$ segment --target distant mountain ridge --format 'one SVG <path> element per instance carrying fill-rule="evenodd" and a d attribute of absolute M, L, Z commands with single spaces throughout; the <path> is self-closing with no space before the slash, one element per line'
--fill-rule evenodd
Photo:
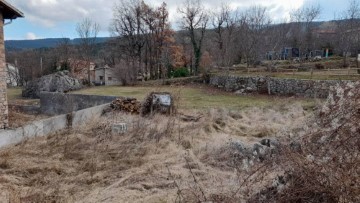
<path fill-rule="evenodd" d="M 76 45 L 80 43 L 80 38 L 71 39 L 67 38 L 47 38 L 47 39 L 25 40 L 6 40 L 5 43 L 5 47 L 7 51 L 19 51 L 29 49 L 50 48 L 54 47 L 60 44 L 65 39 L 69 39 L 72 45 Z M 345 20 L 332 20 L 330 21 L 318 21 L 312 22 L 312 23 L 313 28 L 327 30 L 336 28 L 336 23 L 343 21 L 347 21 Z M 96 38 L 96 43 L 103 43 L 113 38 L 111 37 L 100 37 Z M 274 27 L 281 25 L 282 24 L 274 24 L 276 25 L 271 25 Z M 177 33 L 182 32 L 184 31 L 179 30 L 178 29 Z"/>
<path fill-rule="evenodd" d="M 80 43 L 80 38 L 71 39 L 67 38 L 47 38 L 45 39 L 25 40 L 5 40 L 5 49 L 8 50 L 18 50 L 18 51 L 26 49 L 50 48 L 54 47 L 60 44 L 64 39 L 68 39 L 72 45 L 76 45 Z M 96 38 L 96 43 L 103 43 L 112 38 L 109 37 L 98 37 L 100 38 Z"/>

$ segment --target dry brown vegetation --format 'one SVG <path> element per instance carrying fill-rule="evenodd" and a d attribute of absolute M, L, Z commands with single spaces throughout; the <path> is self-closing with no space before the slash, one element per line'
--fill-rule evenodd
<path fill-rule="evenodd" d="M 106 114 L 99 120 L 94 120 L 86 126 L 60 131 L 46 137 L 37 137 L 0 150 L 0 202 L 180 202 L 325 202 L 360 202 L 359 180 L 360 168 L 359 118 L 360 84 L 349 84 L 343 87 L 335 87 L 324 105 L 315 111 L 305 111 L 301 104 L 278 104 L 271 107 L 253 107 L 240 110 L 219 109 L 197 110 L 180 109 L 178 114 L 170 116 L 156 115 L 145 117 L 113 111 Z M 112 123 L 128 123 L 128 132 L 121 134 L 112 134 L 111 129 Z"/>
<path fill-rule="evenodd" d="M 299 128 L 308 115 L 299 105 L 285 107 L 275 107 L 271 109 L 259 108 L 252 108 L 242 111 L 231 111 L 223 109 L 204 111 L 186 111 L 181 113 L 200 117 L 199 122 L 184 122 L 179 115 L 169 117 L 158 115 L 146 118 L 118 113 L 110 113 L 100 121 L 95 121 L 86 127 L 67 130 L 55 133 L 46 137 L 38 137 L 4 149 L 0 150 L 0 175 L 1 201 L 20 202 L 151 202 L 197 201 L 194 191 L 203 191 L 205 196 L 209 196 L 213 199 L 235 191 L 238 185 L 238 173 L 234 172 L 231 162 L 231 157 L 224 156 L 223 150 L 231 147 L 231 143 L 239 141 L 250 144 L 260 141 L 258 137 L 275 136 L 279 131 Z M 121 135 L 112 135 L 110 125 L 114 122 L 129 122 L 129 132 Z"/>
<path fill-rule="evenodd" d="M 303 123 L 302 129 L 292 129 L 292 133 L 286 132 L 273 147 L 267 148 L 258 154 L 249 155 L 245 152 L 240 153 L 243 149 L 236 151 L 224 147 L 217 154 L 225 155 L 213 163 L 219 164 L 222 160 L 239 175 L 233 179 L 239 182 L 233 186 L 236 190 L 219 193 L 206 193 L 201 189 L 206 188 L 194 180 L 196 188 L 202 188 L 184 194 L 183 202 L 201 202 L 205 201 L 226 202 L 248 202 L 252 203 L 265 202 L 286 202 L 341 203 L 354 203 L 360 201 L 360 142 L 359 135 L 360 83 L 334 87 L 327 101 L 314 118 L 308 120 L 307 124 Z M 241 148 L 241 144 L 234 147 Z"/>
<path fill-rule="evenodd" d="M 37 120 L 44 119 L 48 117 L 49 116 L 41 115 L 27 114 L 13 109 L 9 109 L 9 120 L 10 128 L 17 128 L 25 125 Z"/>
<path fill-rule="evenodd" d="M 334 87 L 327 101 L 318 114 L 315 120 L 306 126 L 303 135 L 299 134 L 293 138 L 283 142 L 283 146 L 279 147 L 278 156 L 267 160 L 264 164 L 254 168 L 256 175 L 248 184 L 255 182 L 267 183 L 269 185 L 265 189 L 253 196 L 250 202 L 322 202 L 326 203 L 347 202 L 360 202 L 360 128 L 359 124 L 360 118 L 360 83 Z M 271 184 L 268 178 L 271 175 L 277 175 L 277 185 Z"/>

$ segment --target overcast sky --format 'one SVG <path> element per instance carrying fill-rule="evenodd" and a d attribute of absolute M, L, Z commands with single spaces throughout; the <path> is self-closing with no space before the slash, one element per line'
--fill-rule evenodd
<path fill-rule="evenodd" d="M 112 18 L 112 9 L 114 4 L 120 0 L 6 0 L 11 4 L 15 6 L 24 13 L 25 18 L 15 20 L 12 24 L 5 26 L 5 38 L 9 40 L 12 39 L 28 39 L 51 38 L 63 37 L 76 38 L 77 36 L 75 29 L 76 23 L 87 17 L 92 19 L 100 24 L 101 28 L 100 36 L 109 36 L 108 28 Z M 280 21 L 289 17 L 289 12 L 304 5 L 320 4 L 322 10 L 321 17 L 317 20 L 331 20 L 342 11 L 346 9 L 348 0 L 226 0 L 223 1 L 229 3 L 232 8 L 236 8 L 243 9 L 255 5 L 260 5 L 268 7 L 270 15 L 275 21 Z M 175 28 L 178 21 L 177 7 L 180 5 L 182 0 L 144 0 L 150 5 L 157 6 L 163 2 L 167 3 L 170 14 L 170 19 Z M 205 7 L 210 10 L 214 10 L 218 8 L 222 1 L 221 0 L 203 0 Z"/>

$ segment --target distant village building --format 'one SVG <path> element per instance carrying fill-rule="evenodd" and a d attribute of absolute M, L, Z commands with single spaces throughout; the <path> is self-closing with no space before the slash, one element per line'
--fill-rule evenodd
<path fill-rule="evenodd" d="M 97 68 L 95 70 L 95 84 L 98 85 L 120 85 L 122 84 L 118 77 L 117 71 L 113 68 L 107 65 L 103 66 L 105 67 Z"/>
<path fill-rule="evenodd" d="M 0 0 L 0 128 L 3 129 L 8 127 L 9 126 L 8 119 L 8 113 L 7 90 L 7 76 L 5 55 L 4 38 L 4 25 L 7 25 L 3 22 L 6 20 L 10 20 L 10 22 L 15 19 L 19 17 L 24 17 L 23 13 L 8 3 L 4 0 Z"/>

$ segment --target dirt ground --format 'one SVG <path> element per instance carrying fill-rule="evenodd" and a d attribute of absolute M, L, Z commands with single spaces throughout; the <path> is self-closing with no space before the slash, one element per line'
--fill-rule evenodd
<path fill-rule="evenodd" d="M 168 116 L 157 115 L 147 118 L 117 112 L 108 114 L 100 120 L 95 120 L 86 126 L 66 130 L 44 137 L 38 137 L 26 140 L 19 144 L 0 149 L 0 202 L 142 202 L 177 202 L 183 193 L 191 195 L 195 191 L 200 191 L 208 195 L 219 195 L 235 192 L 239 187 L 239 176 L 231 166 L 229 155 L 225 153 L 230 143 L 239 142 L 250 145 L 266 137 L 283 137 L 293 130 L 300 129 L 308 117 L 312 116 L 311 112 L 303 110 L 301 104 L 289 104 L 268 108 L 256 107 L 239 110 L 214 109 L 204 110 L 183 110 L 179 113 L 200 117 L 199 121 L 185 122 L 178 116 Z M 125 121 L 128 125 L 128 132 L 123 134 L 111 134 L 111 124 Z M 191 198 L 186 198 L 191 202 Z"/>

